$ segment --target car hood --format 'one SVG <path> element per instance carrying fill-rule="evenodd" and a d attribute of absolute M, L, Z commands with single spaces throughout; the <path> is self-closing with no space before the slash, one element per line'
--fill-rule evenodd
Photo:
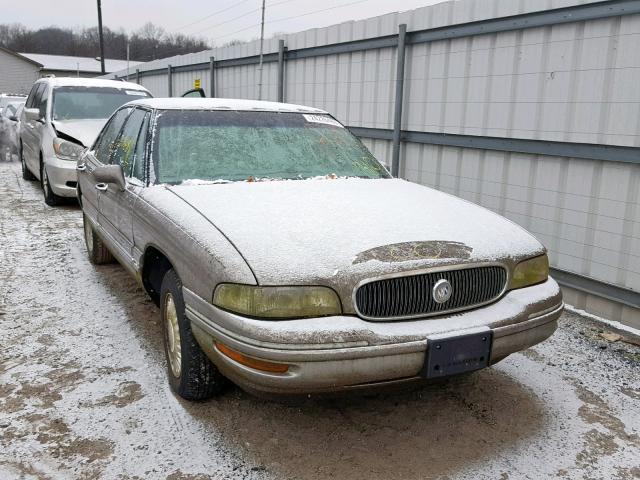
<path fill-rule="evenodd" d="M 81 142 L 86 147 L 90 147 L 101 130 L 107 119 L 85 119 L 83 120 L 55 120 L 52 122 L 56 130 Z"/>
<path fill-rule="evenodd" d="M 204 216 L 225 234 L 246 260 L 260 284 L 323 284 L 349 292 L 358 281 L 381 275 L 436 266 L 482 262 L 502 262 L 510 269 L 520 259 L 543 253 L 545 248 L 521 227 L 488 210 L 453 196 L 407 181 L 395 179 L 366 180 L 362 179 L 339 179 L 232 183 L 228 184 L 166 187 Z"/>

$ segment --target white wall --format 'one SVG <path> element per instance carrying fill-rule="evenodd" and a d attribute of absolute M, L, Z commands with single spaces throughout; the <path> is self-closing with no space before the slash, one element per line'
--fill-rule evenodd
<path fill-rule="evenodd" d="M 0 49 L 0 93 L 15 93 L 28 94 L 35 80 L 39 79 L 39 67 L 30 63 Z"/>

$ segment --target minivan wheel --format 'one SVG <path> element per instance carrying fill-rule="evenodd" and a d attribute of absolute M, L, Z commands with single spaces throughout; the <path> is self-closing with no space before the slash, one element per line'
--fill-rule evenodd
<path fill-rule="evenodd" d="M 175 393 L 188 400 L 202 400 L 210 398 L 220 392 L 223 388 L 226 380 L 201 349 L 192 333 L 190 323 L 186 317 L 181 282 L 175 271 L 171 268 L 165 275 L 162 283 L 160 296 L 161 318 L 161 323 L 164 333 L 164 344 L 167 363 L 167 373 L 170 386 Z"/>
<path fill-rule="evenodd" d="M 28 180 L 32 181 L 37 179 L 36 178 L 27 167 L 25 162 L 22 144 L 21 142 L 19 152 L 22 170 L 22 176 L 24 180 Z"/>
<path fill-rule="evenodd" d="M 114 262 L 114 258 L 95 231 L 90 221 L 84 213 L 83 216 L 83 227 L 86 247 L 89 259 L 95 265 L 105 264 Z"/>
<path fill-rule="evenodd" d="M 40 174 L 41 182 L 41 186 L 43 191 L 45 203 L 50 206 L 56 206 L 62 204 L 63 198 L 57 195 L 52 191 L 46 170 L 45 164 L 41 164 L 41 170 Z"/>

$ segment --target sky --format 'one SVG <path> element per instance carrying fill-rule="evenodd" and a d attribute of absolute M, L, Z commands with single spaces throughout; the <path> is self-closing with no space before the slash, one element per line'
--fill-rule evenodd
<path fill-rule="evenodd" d="M 103 24 L 114 30 L 123 28 L 130 33 L 149 21 L 162 27 L 169 32 L 195 35 L 209 42 L 212 46 L 221 45 L 233 39 L 246 40 L 260 37 L 260 12 L 261 0 L 192 0 L 188 1 L 170 0 L 102 0 Z M 352 20 L 356 20 L 438 3 L 442 0 L 266 0 L 265 34 L 267 38 L 276 33 L 290 33 Z M 87 27 L 97 25 L 97 2 L 93 0 L 42 0 L 30 1 L 0 0 L 1 23 L 19 22 L 30 28 L 36 28 L 53 25 L 64 27 Z"/>

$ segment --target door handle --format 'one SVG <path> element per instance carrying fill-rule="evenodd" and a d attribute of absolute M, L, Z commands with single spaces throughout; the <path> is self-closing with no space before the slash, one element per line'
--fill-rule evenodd
<path fill-rule="evenodd" d="M 97 183 L 99 184 L 95 184 L 95 188 L 100 191 L 106 191 L 108 188 L 108 184 L 104 183 Z"/>
<path fill-rule="evenodd" d="M 76 166 L 76 170 L 82 172 L 86 170 L 86 165 L 87 164 L 83 163 Z"/>

